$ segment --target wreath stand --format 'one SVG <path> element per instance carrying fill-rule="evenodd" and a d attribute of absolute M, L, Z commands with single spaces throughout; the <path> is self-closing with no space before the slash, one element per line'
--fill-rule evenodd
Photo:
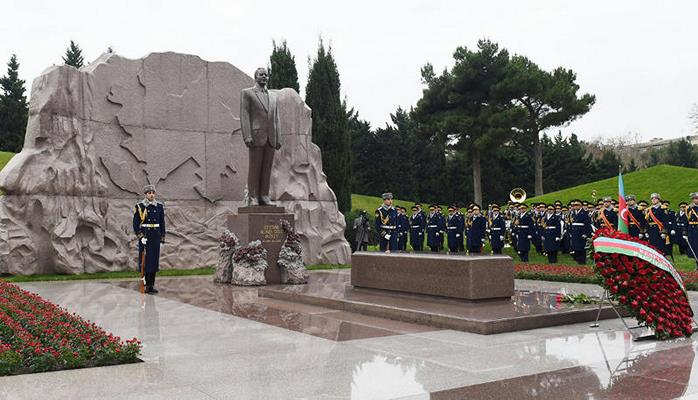
<path fill-rule="evenodd" d="M 599 321 L 603 306 L 607 302 L 611 307 L 626 329 L 630 334 L 635 342 L 639 341 L 656 340 L 654 333 L 650 328 L 639 324 L 636 326 L 632 327 L 628 325 L 620 313 L 616 306 L 611 300 L 608 290 L 604 290 L 595 320 L 590 326 L 592 328 L 597 328 L 600 326 Z M 652 333 L 643 335 L 641 331 L 645 329 L 649 329 Z"/>

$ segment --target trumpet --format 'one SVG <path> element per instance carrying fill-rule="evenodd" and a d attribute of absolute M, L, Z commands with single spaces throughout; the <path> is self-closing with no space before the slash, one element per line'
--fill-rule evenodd
<path fill-rule="evenodd" d="M 515 188 L 510 191 L 509 197 L 512 202 L 517 203 L 522 203 L 526 200 L 527 196 L 526 191 L 522 188 Z"/>
<path fill-rule="evenodd" d="M 592 198 L 595 202 L 596 198 L 597 192 L 596 190 L 592 190 L 591 195 Z"/>

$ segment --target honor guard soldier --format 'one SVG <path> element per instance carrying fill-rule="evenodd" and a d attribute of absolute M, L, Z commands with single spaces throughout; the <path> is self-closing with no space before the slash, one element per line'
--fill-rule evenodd
<path fill-rule="evenodd" d="M 541 238 L 542 234 L 542 225 L 541 227 L 542 220 L 545 214 L 545 203 L 539 203 L 537 204 L 533 204 L 532 217 L 534 222 L 533 227 L 533 236 L 532 241 L 536 250 L 537 254 L 543 254 L 543 250 Z"/>
<path fill-rule="evenodd" d="M 458 203 L 454 203 L 455 213 L 456 217 L 459 219 L 460 227 L 460 237 L 458 243 L 458 252 L 465 252 L 465 247 L 466 225 L 466 218 L 461 212 Z"/>
<path fill-rule="evenodd" d="M 698 268 L 698 192 L 691 193 L 691 204 L 686 209 L 686 213 L 687 225 L 683 237 L 687 245 L 687 255 L 695 260 L 697 264 L 697 270 Z"/>
<path fill-rule="evenodd" d="M 501 214 L 499 206 L 495 204 L 492 207 L 492 213 L 489 222 L 489 238 L 492 254 L 502 254 L 502 250 L 504 246 L 505 242 L 506 222 Z"/>
<path fill-rule="evenodd" d="M 667 199 L 662 202 L 662 208 L 665 213 L 665 224 L 666 230 L 668 234 L 668 240 L 666 240 L 665 255 L 670 256 L 673 260 L 673 247 L 676 242 L 677 244 L 676 219 L 676 213 L 670 209 L 670 203 Z"/>
<path fill-rule="evenodd" d="M 409 223 L 409 219 L 406 214 L 406 209 L 403 207 L 396 207 L 398 213 L 397 218 L 397 230 L 398 238 L 397 249 L 401 251 L 407 251 L 407 246 L 408 235 L 410 228 Z"/>
<path fill-rule="evenodd" d="M 636 197 L 633 195 L 628 195 L 625 197 L 628 210 L 628 232 L 631 236 L 642 239 L 647 229 L 647 224 L 642 211 L 638 207 L 636 201 Z"/>
<path fill-rule="evenodd" d="M 462 221 L 456 213 L 456 207 L 452 205 L 448 207 L 448 215 L 446 219 L 446 227 L 447 245 L 450 253 L 457 253 L 459 250 L 459 243 L 462 241 L 463 223 Z"/>
<path fill-rule="evenodd" d="M 155 199 L 156 194 L 154 185 L 146 185 L 143 190 L 145 198 L 136 204 L 133 217 L 133 226 L 134 232 L 138 238 L 139 259 L 139 270 L 144 276 L 145 293 L 152 294 L 159 293 L 155 288 L 155 277 L 159 269 L 160 244 L 165 242 L 166 229 L 165 228 L 165 216 L 163 204 Z"/>
<path fill-rule="evenodd" d="M 486 234 L 486 222 L 485 217 L 481 214 L 480 205 L 474 204 L 472 208 L 472 215 L 467 236 L 467 242 L 468 252 L 471 254 L 481 254 L 483 245 L 484 245 Z"/>
<path fill-rule="evenodd" d="M 569 206 L 561 206 L 561 211 L 560 216 L 562 223 L 562 232 L 560 244 L 560 251 L 563 253 L 568 254 L 570 250 L 570 242 L 569 229 L 571 223 L 569 217 L 570 215 L 569 210 Z"/>
<path fill-rule="evenodd" d="M 392 193 L 382 193 L 383 205 L 376 210 L 375 215 L 375 228 L 379 235 L 379 249 L 384 252 L 388 252 L 397 250 L 398 237 L 397 236 L 397 212 L 392 205 L 392 201 L 393 197 Z"/>
<path fill-rule="evenodd" d="M 424 234 L 426 226 L 426 218 L 423 212 L 416 203 L 411 209 L 412 210 L 412 214 L 409 221 L 410 225 L 410 243 L 414 251 L 422 251 L 424 242 Z"/>
<path fill-rule="evenodd" d="M 441 223 L 439 214 L 437 214 L 436 210 L 437 206 L 433 204 L 428 207 L 430 212 L 427 218 L 426 224 L 427 240 L 427 244 L 432 252 L 439 252 L 441 244 Z"/>
<path fill-rule="evenodd" d="M 557 263 L 557 253 L 560 246 L 562 223 L 559 215 L 555 214 L 555 209 L 553 205 L 547 206 L 546 214 L 543 218 L 542 226 L 543 228 L 542 240 L 543 244 L 543 248 L 548 258 L 548 262 L 553 263 Z"/>
<path fill-rule="evenodd" d="M 515 221 L 514 227 L 516 242 L 516 249 L 522 262 L 528 262 L 528 257 L 532 236 L 534 232 L 533 222 L 533 218 L 530 212 L 528 212 L 528 206 L 523 203 L 519 205 L 519 215 Z"/>
<path fill-rule="evenodd" d="M 606 227 L 612 229 L 617 229 L 618 218 L 617 214 L 613 209 L 612 201 L 611 197 L 607 196 L 603 198 L 602 208 L 598 212 L 596 222 L 596 226 L 598 229 Z"/>
<path fill-rule="evenodd" d="M 439 228 L 440 234 L 439 236 L 440 242 L 439 246 L 440 250 L 444 249 L 446 241 L 446 219 L 442 211 L 442 207 L 441 206 L 437 206 L 437 215 L 439 219 Z"/>
<path fill-rule="evenodd" d="M 648 238 L 650 244 L 660 251 L 665 252 L 666 250 L 666 243 L 669 238 L 667 235 L 668 233 L 666 229 L 666 215 L 664 211 L 661 207 L 661 199 L 659 193 L 652 193 L 651 198 L 652 205 L 646 211 L 645 218 L 648 225 Z"/>
<path fill-rule="evenodd" d="M 680 254 L 686 254 L 687 246 L 686 241 L 684 238 L 684 233 L 688 224 L 686 211 L 687 205 L 686 201 L 679 203 L 679 212 L 676 216 L 676 221 L 677 243 L 679 247 Z"/>
<path fill-rule="evenodd" d="M 582 203 L 578 200 L 573 201 L 573 210 L 571 211 L 570 238 L 570 253 L 577 262 L 579 264 L 586 264 L 586 244 L 587 238 L 592 234 L 591 219 L 587 211 L 581 208 Z"/>

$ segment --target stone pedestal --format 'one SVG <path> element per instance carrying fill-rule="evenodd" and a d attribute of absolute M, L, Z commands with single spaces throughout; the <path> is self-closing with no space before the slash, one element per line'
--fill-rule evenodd
<path fill-rule="evenodd" d="M 250 242 L 256 240 L 260 240 L 263 246 L 267 251 L 268 268 L 265 272 L 265 277 L 268 284 L 277 284 L 281 283 L 281 275 L 279 266 L 277 264 L 279 254 L 285 235 L 281 226 L 281 220 L 288 220 L 294 227 L 294 215 L 287 213 L 284 207 L 270 206 L 246 206 L 237 209 L 237 214 L 229 215 L 226 224 L 228 229 L 238 235 L 242 246 L 246 246 Z"/>

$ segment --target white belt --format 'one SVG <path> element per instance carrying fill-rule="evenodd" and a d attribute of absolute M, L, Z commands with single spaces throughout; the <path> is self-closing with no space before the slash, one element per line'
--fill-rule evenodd
<path fill-rule="evenodd" d="M 521 225 L 517 226 L 517 228 L 529 228 L 529 226 L 527 225 Z"/>
<path fill-rule="evenodd" d="M 491 228 L 492 231 L 497 231 L 503 229 L 501 228 Z"/>
<path fill-rule="evenodd" d="M 546 229 L 557 229 L 557 227 L 553 226 L 551 227 L 546 227 Z"/>
<path fill-rule="evenodd" d="M 141 227 L 146 228 L 159 228 L 160 226 L 160 224 L 141 224 Z"/>
<path fill-rule="evenodd" d="M 457 229 L 457 227 L 447 227 L 448 230 L 453 230 Z"/>
<path fill-rule="evenodd" d="M 572 223 L 573 226 L 584 226 L 587 224 L 576 222 Z"/>
<path fill-rule="evenodd" d="M 381 225 L 381 228 L 384 229 L 396 229 L 396 226 L 385 225 Z"/>
<path fill-rule="evenodd" d="M 429 225 L 426 227 L 431 228 L 435 228 L 439 226 L 437 225 Z"/>
<path fill-rule="evenodd" d="M 411 228 L 420 228 L 420 225 L 411 225 Z"/>

